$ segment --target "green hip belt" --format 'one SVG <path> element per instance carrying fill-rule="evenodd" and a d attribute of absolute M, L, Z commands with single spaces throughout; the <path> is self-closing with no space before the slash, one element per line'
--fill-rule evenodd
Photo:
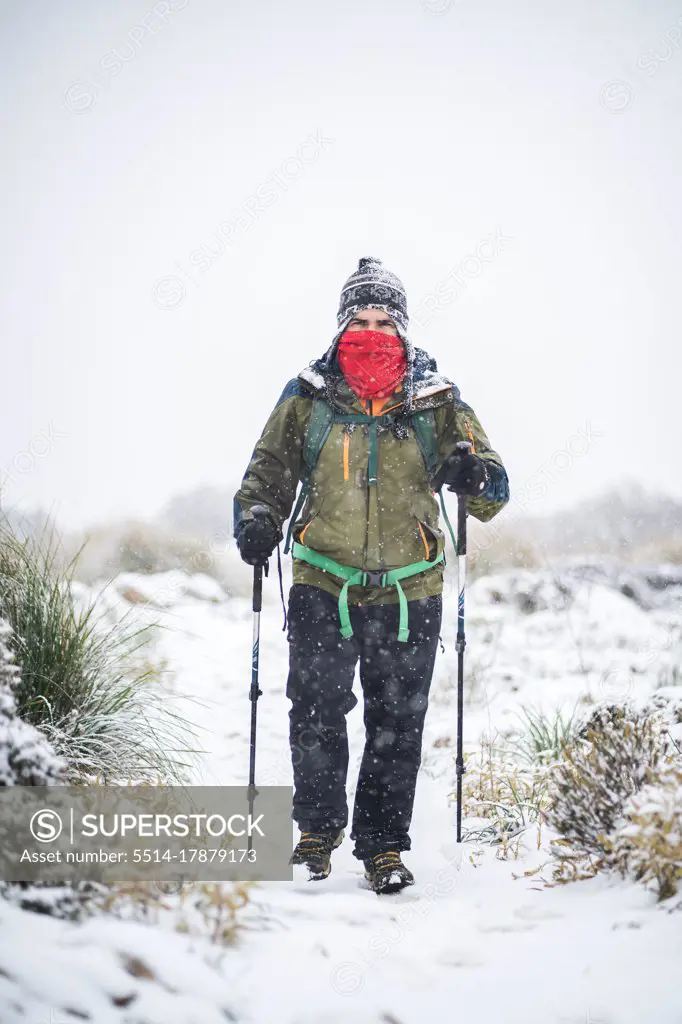
<path fill-rule="evenodd" d="M 348 606 L 348 588 L 355 585 L 384 587 L 395 586 L 398 592 L 399 606 L 399 620 L 398 641 L 405 642 L 409 639 L 408 618 L 408 603 L 399 581 L 432 568 L 444 559 L 444 551 L 435 560 L 422 560 L 399 568 L 387 570 L 363 570 L 341 564 L 298 542 L 293 543 L 292 556 L 345 580 L 338 601 L 341 637 L 348 638 L 353 635 Z"/>

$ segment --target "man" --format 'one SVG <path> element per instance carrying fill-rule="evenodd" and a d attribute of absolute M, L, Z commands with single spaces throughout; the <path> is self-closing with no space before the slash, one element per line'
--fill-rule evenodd
<path fill-rule="evenodd" d="M 467 512 L 486 522 L 509 500 L 507 475 L 472 409 L 460 399 L 458 388 L 438 371 L 435 360 L 409 340 L 405 288 L 376 258 L 363 258 L 342 289 L 337 319 L 338 330 L 327 352 L 287 383 L 259 439 L 235 500 L 234 531 L 242 558 L 251 565 L 264 564 L 282 538 L 282 525 L 290 517 L 299 481 L 304 481 L 289 529 L 293 542 L 293 580 L 288 607 L 290 738 L 294 776 L 293 817 L 302 832 L 290 862 L 307 865 L 311 879 L 329 875 L 331 851 L 342 841 L 348 820 L 346 793 L 348 750 L 345 715 L 358 703 L 351 688 L 359 659 L 366 739 L 356 792 L 351 835 L 371 887 L 378 893 L 395 891 L 415 881 L 399 854 L 411 847 L 409 832 L 426 710 L 442 618 L 444 543 L 432 476 L 467 497 Z M 470 441 L 469 454 L 454 453 L 459 441 Z"/>

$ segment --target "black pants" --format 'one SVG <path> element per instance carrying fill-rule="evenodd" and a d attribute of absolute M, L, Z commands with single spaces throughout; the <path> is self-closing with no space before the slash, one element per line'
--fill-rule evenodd
<path fill-rule="evenodd" d="M 397 603 L 349 608 L 354 635 L 346 640 L 340 636 L 337 600 L 319 587 L 294 583 L 289 594 L 289 625 L 290 663 L 286 694 L 292 703 L 290 711 L 290 742 L 294 775 L 293 819 L 302 831 L 323 831 L 347 826 L 348 818 L 346 783 L 349 755 L 345 715 L 358 703 L 351 689 L 358 658 L 364 701 L 365 745 L 355 799 L 351 836 L 355 843 L 354 855 L 361 859 L 374 851 L 391 849 L 410 850 L 409 830 L 421 753 L 422 734 L 442 617 L 441 596 L 408 602 L 410 639 L 400 643 L 397 638 L 399 608 Z"/>

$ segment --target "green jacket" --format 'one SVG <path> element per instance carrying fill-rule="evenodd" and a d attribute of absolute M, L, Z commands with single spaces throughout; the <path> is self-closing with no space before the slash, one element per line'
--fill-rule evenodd
<path fill-rule="evenodd" d="M 500 457 L 493 449 L 473 409 L 461 400 L 458 388 L 438 372 L 435 361 L 422 350 L 408 348 L 408 370 L 400 388 L 390 398 L 364 402 L 356 397 L 341 374 L 332 349 L 287 383 L 258 440 L 234 502 L 234 531 L 236 537 L 241 522 L 250 518 L 253 504 L 265 505 L 281 529 L 290 516 L 304 467 L 303 458 L 304 441 L 314 399 L 322 396 L 342 413 L 379 414 L 390 410 L 397 419 L 397 425 L 377 428 L 377 484 L 368 485 L 368 428 L 361 424 L 334 423 L 311 476 L 309 493 L 293 530 L 294 539 L 342 564 L 368 570 L 388 569 L 439 556 L 446 541 L 439 522 L 439 504 L 429 485 L 429 478 L 420 448 L 407 419 L 401 421 L 400 414 L 430 408 L 434 410 L 439 465 L 453 451 L 458 440 L 471 440 L 475 453 L 486 460 L 490 481 L 481 496 L 468 498 L 468 513 L 482 521 L 489 521 L 509 500 L 508 479 Z M 409 601 L 442 593 L 443 561 L 431 569 L 404 580 L 401 587 Z M 295 557 L 292 581 L 316 585 L 338 597 L 343 581 Z M 367 586 L 350 587 L 349 604 L 398 601 L 396 587 Z"/>

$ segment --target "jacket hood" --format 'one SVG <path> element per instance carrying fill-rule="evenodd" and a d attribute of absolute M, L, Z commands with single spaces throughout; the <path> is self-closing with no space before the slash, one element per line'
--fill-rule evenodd
<path fill-rule="evenodd" d="M 396 330 L 405 347 L 407 363 L 403 384 L 404 404 L 406 411 L 410 410 L 414 402 L 426 398 L 439 392 L 454 389 L 457 398 L 460 392 L 453 383 L 438 370 L 436 360 L 424 350 L 415 346 L 403 328 L 396 323 Z M 355 313 L 351 311 L 342 323 L 327 350 L 320 358 L 312 361 L 297 375 L 316 391 L 324 391 L 328 396 L 331 392 L 330 383 L 341 374 L 337 359 L 338 342 Z"/>

